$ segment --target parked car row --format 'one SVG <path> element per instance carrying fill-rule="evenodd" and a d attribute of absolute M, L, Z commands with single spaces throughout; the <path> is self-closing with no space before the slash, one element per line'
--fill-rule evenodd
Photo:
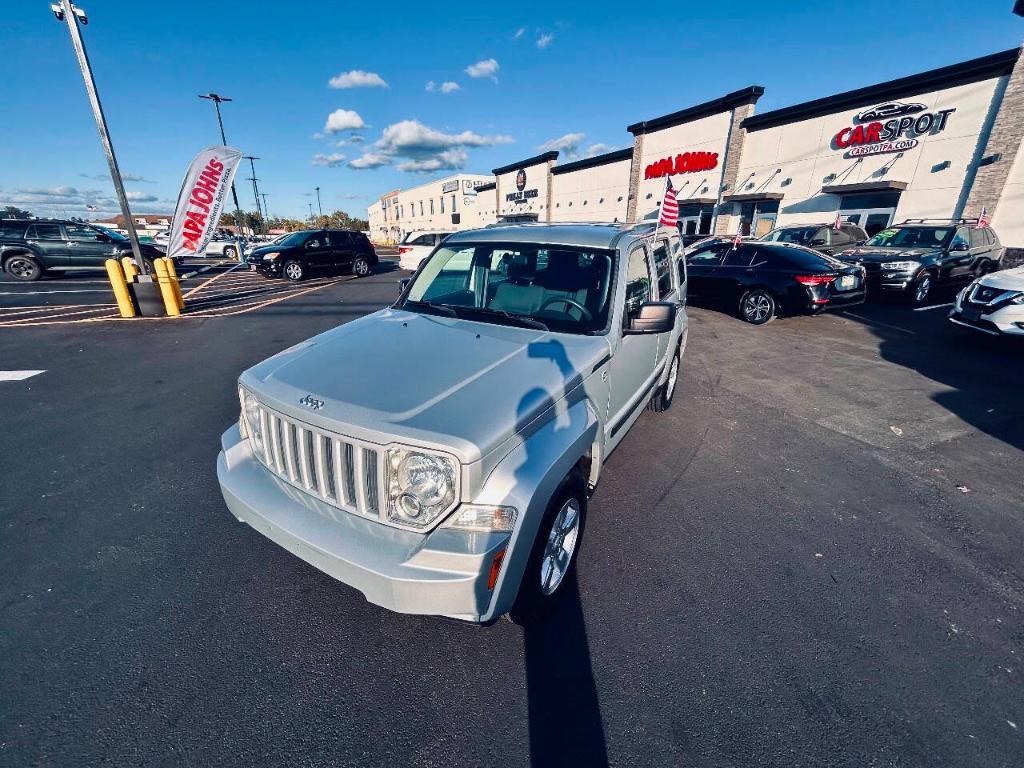
<path fill-rule="evenodd" d="M 767 322 L 779 312 L 818 312 L 863 302 L 868 295 L 888 295 L 919 305 L 927 301 L 936 289 L 961 286 L 1000 269 L 1005 251 L 993 228 L 964 220 L 910 220 L 883 230 L 870 238 L 856 225 L 802 225 L 777 228 L 758 239 L 704 238 L 683 251 L 691 276 L 691 294 L 733 307 L 742 318 L 757 325 Z"/>

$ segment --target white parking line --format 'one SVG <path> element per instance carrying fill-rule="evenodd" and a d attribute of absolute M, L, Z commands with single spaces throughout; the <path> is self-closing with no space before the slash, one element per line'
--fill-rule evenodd
<path fill-rule="evenodd" d="M 942 308 L 953 306 L 954 302 L 949 302 L 947 303 L 916 308 L 915 307 L 914 311 L 927 311 Z"/>
<path fill-rule="evenodd" d="M 874 325 L 886 328 L 910 335 L 916 335 L 915 332 L 896 326 L 874 320 L 870 318 L 847 311 L 842 313 L 847 316 L 855 318 L 870 325 Z"/>
<path fill-rule="evenodd" d="M 36 295 L 59 294 L 97 293 L 110 293 L 109 283 L 106 289 L 88 289 L 38 291 L 0 292 L 0 296 L 23 296 Z"/>
<path fill-rule="evenodd" d="M 0 371 L 0 381 L 21 381 L 27 379 L 45 372 L 45 368 L 44 370 L 20 370 Z"/>

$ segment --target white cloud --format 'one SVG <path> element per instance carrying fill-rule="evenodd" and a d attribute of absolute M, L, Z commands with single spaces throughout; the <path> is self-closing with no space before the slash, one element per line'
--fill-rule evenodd
<path fill-rule="evenodd" d="M 425 90 L 429 92 L 434 92 L 436 89 L 436 85 L 435 81 L 431 80 L 426 83 Z"/>
<path fill-rule="evenodd" d="M 65 216 L 92 217 L 103 214 L 119 212 L 119 204 L 110 190 L 82 189 L 65 185 L 52 187 L 29 187 L 21 188 L 0 195 L 0 206 L 13 205 L 30 210 L 37 215 L 50 216 Z M 167 213 L 173 209 L 175 201 L 159 199 L 156 195 L 134 191 L 126 193 L 132 204 L 132 213 Z"/>
<path fill-rule="evenodd" d="M 324 138 L 325 138 L 325 134 L 319 131 L 312 134 L 311 138 L 315 140 L 320 140 Z"/>
<path fill-rule="evenodd" d="M 539 49 L 546 49 L 554 40 L 554 33 L 539 33 L 536 42 L 536 47 Z"/>
<path fill-rule="evenodd" d="M 598 142 L 590 145 L 584 153 L 584 157 L 588 158 L 607 153 L 618 149 L 617 147 L 607 144 Z"/>
<path fill-rule="evenodd" d="M 361 143 L 365 142 L 365 137 L 360 134 L 353 134 L 348 139 L 349 143 L 354 144 Z"/>
<path fill-rule="evenodd" d="M 359 170 L 376 168 L 392 164 L 392 158 L 384 154 L 376 152 L 366 152 L 361 156 L 349 162 L 348 167 Z"/>
<path fill-rule="evenodd" d="M 468 160 L 468 153 L 462 149 L 452 149 L 440 152 L 430 157 L 419 159 L 408 160 L 399 164 L 397 168 L 401 171 L 415 173 L 428 173 L 441 170 L 460 170 L 465 167 Z"/>
<path fill-rule="evenodd" d="M 399 160 L 397 166 L 400 171 L 417 173 L 464 168 L 468 159 L 468 149 L 494 146 L 514 142 L 508 135 L 482 135 L 469 130 L 451 134 L 443 132 L 425 125 L 416 120 L 404 120 L 386 127 L 370 151 L 349 163 L 349 167 L 356 169 L 373 168 L 391 164 Z"/>
<path fill-rule="evenodd" d="M 512 37 L 513 41 L 518 41 L 524 36 L 527 31 L 527 27 L 519 27 L 515 32 Z"/>
<path fill-rule="evenodd" d="M 493 58 L 487 58 L 479 61 L 469 66 L 465 70 L 466 74 L 473 78 L 479 79 L 484 78 L 489 78 L 497 82 L 497 73 L 499 69 L 499 63 Z"/>
<path fill-rule="evenodd" d="M 135 191 L 127 191 L 126 194 L 127 199 L 132 202 L 137 202 L 144 203 L 155 202 L 159 199 L 156 195 Z"/>
<path fill-rule="evenodd" d="M 328 83 L 330 88 L 337 89 L 347 89 L 365 87 L 375 87 L 388 88 L 389 86 L 379 74 L 360 70 L 352 70 L 350 71 L 341 73 L 331 78 Z"/>
<path fill-rule="evenodd" d="M 451 81 L 445 81 L 440 87 L 440 91 L 444 94 L 449 94 L 461 90 L 461 86 L 457 82 Z"/>
<path fill-rule="evenodd" d="M 580 144 L 585 138 L 585 133 L 579 132 L 574 133 L 569 133 L 557 138 L 548 141 L 538 147 L 539 151 L 556 151 L 563 152 L 569 160 L 579 157 L 580 151 Z"/>
<path fill-rule="evenodd" d="M 337 109 L 328 116 L 324 129 L 325 133 L 335 133 L 347 130 L 352 130 L 364 128 L 366 124 L 358 113 L 352 110 Z"/>
<path fill-rule="evenodd" d="M 334 153 L 330 154 L 315 154 L 310 164 L 315 166 L 330 167 L 335 167 L 341 164 L 346 159 L 345 155 L 338 153 Z"/>

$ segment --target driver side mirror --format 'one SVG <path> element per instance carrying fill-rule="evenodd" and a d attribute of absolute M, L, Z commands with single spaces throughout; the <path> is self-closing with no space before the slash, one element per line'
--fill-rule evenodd
<path fill-rule="evenodd" d="M 637 314 L 629 323 L 623 331 L 624 335 L 633 335 L 656 334 L 669 332 L 674 328 L 676 316 L 676 304 L 669 302 L 648 302 L 641 305 Z"/>
<path fill-rule="evenodd" d="M 969 249 L 968 244 L 962 241 L 958 241 L 953 243 L 950 249 L 952 251 L 965 251 Z"/>
<path fill-rule="evenodd" d="M 810 243 L 811 246 L 818 246 L 825 245 L 827 242 L 825 238 L 813 238 Z"/>
<path fill-rule="evenodd" d="M 399 295 L 403 294 L 406 290 L 411 281 L 411 278 L 403 278 L 398 281 L 399 289 Z"/>

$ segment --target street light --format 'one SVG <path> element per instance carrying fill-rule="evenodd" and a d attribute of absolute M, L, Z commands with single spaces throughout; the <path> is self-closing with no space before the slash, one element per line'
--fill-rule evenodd
<path fill-rule="evenodd" d="M 313 220 L 313 216 L 312 203 L 310 202 L 308 203 L 309 211 L 309 221 L 312 226 Z"/>
<path fill-rule="evenodd" d="M 318 206 L 319 213 L 322 218 L 323 214 L 322 207 L 320 197 L 320 188 L 318 185 L 315 189 L 317 198 Z"/>
<path fill-rule="evenodd" d="M 265 215 L 261 209 L 260 200 L 260 196 L 257 184 L 258 180 L 255 172 L 254 161 L 261 158 L 252 156 L 244 156 L 244 158 L 249 160 L 252 173 L 252 177 L 248 180 L 251 180 L 253 184 L 253 188 L 257 211 L 257 213 L 260 217 L 261 221 L 265 221 Z"/>
<path fill-rule="evenodd" d="M 61 0 L 61 3 L 53 3 L 50 7 L 58 21 L 66 22 L 83 78 L 101 141 L 107 158 L 112 180 L 128 234 L 134 258 L 143 275 L 149 275 L 149 266 L 142 257 L 138 237 L 131 214 L 119 167 L 94 79 L 79 25 L 85 25 L 89 22 L 85 11 L 74 6 L 70 0 Z"/>
<path fill-rule="evenodd" d="M 227 145 L 225 133 L 220 108 L 220 103 L 233 101 L 228 97 L 224 97 L 218 94 L 212 92 L 207 94 L 200 94 L 199 98 L 213 101 L 215 105 L 215 109 L 223 145 Z M 243 224 L 242 215 L 234 182 L 233 179 L 231 188 L 236 215 L 236 223 L 240 234 Z"/>
<path fill-rule="evenodd" d="M 266 199 L 269 194 L 261 192 L 260 195 L 263 201 L 263 210 L 267 218 L 267 224 L 266 228 L 267 230 L 267 234 L 269 234 L 269 219 L 270 217 L 268 205 Z"/>

